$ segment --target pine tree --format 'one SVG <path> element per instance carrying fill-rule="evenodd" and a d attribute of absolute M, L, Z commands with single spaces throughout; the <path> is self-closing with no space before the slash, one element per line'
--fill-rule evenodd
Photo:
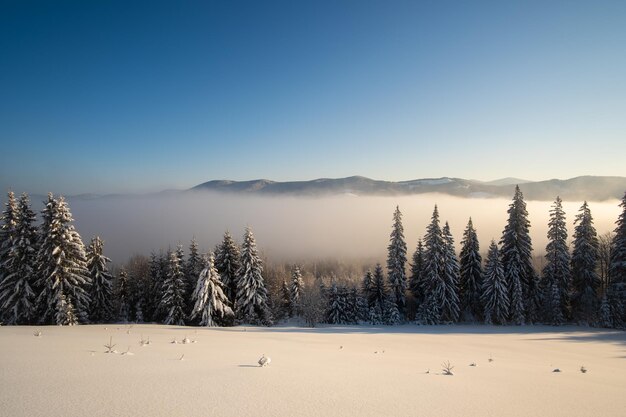
<path fill-rule="evenodd" d="M 128 274 L 126 270 L 123 268 L 119 271 L 116 288 L 116 295 L 118 306 L 118 319 L 123 322 L 128 322 L 129 318 L 129 283 Z"/>
<path fill-rule="evenodd" d="M 88 322 L 88 313 L 90 302 L 88 291 L 90 284 L 89 272 L 86 263 L 84 246 L 80 236 L 72 224 L 73 220 L 68 206 L 63 197 L 55 200 L 50 193 L 43 212 L 43 220 L 40 237 L 41 244 L 37 257 L 39 285 L 43 289 L 38 298 L 38 303 L 42 306 L 43 312 L 40 320 L 45 323 L 53 323 L 59 325 L 69 325 Z"/>
<path fill-rule="evenodd" d="M 445 292 L 444 303 L 442 312 L 442 316 L 446 321 L 453 322 L 458 322 L 460 311 L 460 305 L 458 293 L 459 281 L 460 278 L 459 263 L 455 252 L 454 241 L 448 222 L 446 222 L 442 231 L 444 240 L 443 279 L 445 286 Z"/>
<path fill-rule="evenodd" d="M 113 298 L 112 275 L 108 272 L 107 263 L 112 261 L 103 254 L 103 250 L 104 242 L 97 236 L 91 240 L 86 252 L 86 260 L 91 282 L 90 297 L 91 295 L 90 314 L 90 318 L 92 322 L 97 323 L 110 321 L 114 317 L 112 304 Z"/>
<path fill-rule="evenodd" d="M 226 231 L 223 237 L 223 241 L 217 248 L 215 256 L 215 262 L 216 268 L 224 285 L 225 292 L 232 305 L 234 305 L 237 297 L 237 286 L 238 272 L 241 266 L 240 252 L 239 248 L 228 231 Z"/>
<path fill-rule="evenodd" d="M 184 325 L 185 314 L 184 310 L 185 306 L 185 302 L 186 284 L 182 267 L 182 246 L 178 245 L 176 251 L 170 253 L 167 272 L 163 286 L 161 304 L 162 308 L 166 313 L 164 324 L 173 325 Z"/>
<path fill-rule="evenodd" d="M 571 264 L 573 292 L 571 301 L 573 318 L 579 322 L 594 322 L 596 313 L 599 305 L 598 292 L 600 285 L 600 280 L 597 274 L 598 247 L 599 243 L 590 210 L 586 200 L 581 207 L 574 223 L 575 227 Z"/>
<path fill-rule="evenodd" d="M 289 288 L 290 294 L 290 298 L 292 303 L 292 307 L 294 314 L 300 316 L 302 313 L 302 304 L 301 306 L 302 295 L 304 291 L 304 282 L 302 278 L 301 272 L 298 265 L 295 265 L 292 272 L 291 283 Z"/>
<path fill-rule="evenodd" d="M 413 255 L 411 265 L 411 274 L 409 287 L 412 294 L 418 307 L 418 309 L 424 300 L 425 296 L 426 284 L 424 280 L 424 251 L 421 239 L 418 242 L 416 250 Z"/>
<path fill-rule="evenodd" d="M 440 227 L 438 210 L 436 205 L 424 240 L 424 267 L 423 271 L 424 277 L 424 286 L 425 298 L 418 311 L 418 318 L 420 322 L 427 324 L 438 324 L 441 322 L 444 306 L 446 301 L 445 264 L 445 253 L 446 249 L 442 231 Z"/>
<path fill-rule="evenodd" d="M 205 267 L 200 273 L 192 298 L 194 301 L 194 306 L 191 317 L 192 319 L 201 314 L 200 326 L 217 326 L 230 324 L 235 316 L 223 289 L 223 285 L 214 264 L 214 257 L 212 253 L 206 259 Z"/>
<path fill-rule="evenodd" d="M 258 254 L 255 239 L 253 234 L 251 228 L 247 227 L 245 233 L 241 253 L 241 263 L 237 275 L 237 296 L 236 303 L 237 315 L 241 322 L 248 323 L 269 325 L 273 322 L 268 304 L 268 294 L 263 276 L 263 266 Z"/>
<path fill-rule="evenodd" d="M 483 273 L 483 280 L 481 301 L 484 307 L 484 319 L 486 324 L 502 324 L 506 323 L 509 307 L 508 290 L 504 273 L 500 259 L 498 248 L 494 240 L 492 240 L 488 253 L 485 267 Z"/>
<path fill-rule="evenodd" d="M 508 209 L 509 217 L 500 242 L 501 248 L 502 264 L 508 288 L 509 303 L 509 315 L 514 323 L 522 324 L 526 321 L 536 321 L 538 312 L 540 295 L 538 284 L 538 278 L 532 266 L 532 245 L 529 232 L 530 224 L 523 195 L 518 186 L 516 186 L 513 200 Z"/>
<path fill-rule="evenodd" d="M 393 222 L 392 231 L 390 235 L 390 242 L 388 246 L 388 251 L 387 268 L 391 294 L 401 317 L 406 313 L 406 295 L 407 281 L 405 267 L 407 260 L 407 247 L 404 236 L 404 231 L 402 223 L 402 215 L 397 205 L 393 218 Z"/>
<path fill-rule="evenodd" d="M 149 274 L 145 289 L 146 293 L 145 305 L 143 309 L 144 319 L 146 321 L 157 321 L 156 313 L 160 302 L 160 290 L 162 283 L 160 272 L 160 257 L 153 251 L 150 256 L 149 267 Z"/>
<path fill-rule="evenodd" d="M 611 328 L 615 327 L 614 319 L 613 318 L 612 309 L 608 299 L 607 292 L 605 291 L 601 299 L 599 311 L 599 326 L 606 328 Z"/>
<path fill-rule="evenodd" d="M 471 217 L 463 234 L 462 247 L 460 254 L 460 283 L 461 317 L 465 320 L 473 321 L 481 319 L 483 308 L 480 298 L 482 290 L 482 259 L 480 251 L 478 238 Z"/>
<path fill-rule="evenodd" d="M 626 224 L 626 192 L 619 206 L 623 209 L 617 220 L 614 235 L 609 267 L 609 272 L 610 284 L 608 289 L 609 293 L 608 295 L 613 315 L 614 326 L 619 328 L 626 319 Z"/>
<path fill-rule="evenodd" d="M 281 310 L 282 316 L 288 318 L 292 317 L 294 313 L 293 306 L 290 289 L 287 281 L 283 279 L 281 290 Z"/>
<path fill-rule="evenodd" d="M 194 310 L 195 302 L 193 299 L 192 294 L 197 282 L 199 274 L 205 267 L 205 263 L 200 255 L 197 243 L 195 237 L 190 242 L 188 259 L 184 264 L 184 270 L 186 285 L 189 290 L 188 292 L 189 296 L 188 301 L 188 312 Z"/>
<path fill-rule="evenodd" d="M 16 208 L 14 197 L 10 193 L 6 210 L 2 217 L 4 222 L 0 228 L 2 235 L 2 242 L 6 243 L 7 251 L 0 250 L 0 316 L 6 324 L 28 324 L 34 313 L 35 292 L 33 288 L 35 279 L 37 244 L 37 232 L 34 223 L 36 217 L 30 206 L 30 202 L 26 194 L 22 194 Z M 4 245 L 0 242 L 0 248 Z"/>
<path fill-rule="evenodd" d="M 570 260 L 567 243 L 567 232 L 566 227 L 565 214 L 562 208 L 562 200 L 557 196 L 550 212 L 550 216 L 549 227 L 547 236 L 549 241 L 546 247 L 546 258 L 547 262 L 543 270 L 543 281 L 545 284 L 545 303 L 546 319 L 553 324 L 558 325 L 563 323 L 567 317 L 569 305 L 569 296 L 571 283 Z"/>

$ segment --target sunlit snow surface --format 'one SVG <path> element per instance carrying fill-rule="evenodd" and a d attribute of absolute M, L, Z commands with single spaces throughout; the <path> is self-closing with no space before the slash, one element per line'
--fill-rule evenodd
<path fill-rule="evenodd" d="M 174 327 L 155 325 L 99 325 L 70 327 L 0 327 L 0 415 L 13 417 L 32 416 L 235 416 L 477 416 L 626 416 L 626 332 L 568 327 L 557 328 L 537 326 L 515 327 L 468 326 L 327 327 L 316 329 L 289 327 L 259 328 L 250 327 L 210 328 Z M 442 376 L 441 364 L 450 361 L 455 376 Z M 259 367 L 257 362 L 262 353 L 272 358 L 271 366 Z M 104 354 L 111 335 L 117 354 Z M 150 344 L 142 346 L 140 341 L 149 338 Z"/>

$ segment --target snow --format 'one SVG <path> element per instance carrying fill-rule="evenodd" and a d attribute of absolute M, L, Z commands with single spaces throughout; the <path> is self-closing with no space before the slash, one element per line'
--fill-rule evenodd
<path fill-rule="evenodd" d="M 145 415 L 169 417 L 203 415 L 215 417 L 226 416 L 407 416 L 411 415 L 480 417 L 491 416 L 624 416 L 626 408 L 626 397 L 622 394 L 626 381 L 626 332 L 573 327 L 513 326 L 342 326 L 313 329 L 288 327 L 197 328 L 156 325 L 86 325 L 69 327 L 46 326 L 38 327 L 0 326 L 0 415 L 14 417 L 35 416 L 113 416 Z M 103 354 L 111 336 L 118 352 L 130 351 L 135 355 Z M 442 376 L 441 365 L 448 360 L 454 368 L 454 376 Z M 259 367 L 257 362 L 263 353 L 273 359 L 270 367 Z M 186 337 L 198 342 L 189 344 L 170 344 L 172 339 L 181 340 Z M 149 337 L 150 345 L 141 346 L 140 341 Z M 32 335 L 35 329 L 43 332 L 39 338 Z"/>

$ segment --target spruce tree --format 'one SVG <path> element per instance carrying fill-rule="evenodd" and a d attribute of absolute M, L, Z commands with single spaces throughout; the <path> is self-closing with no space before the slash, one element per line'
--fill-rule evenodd
<path fill-rule="evenodd" d="M 485 267 L 483 272 L 481 301 L 484 308 L 484 319 L 486 324 L 502 324 L 506 323 L 509 307 L 508 290 L 506 280 L 500 259 L 498 248 L 495 241 L 492 240 L 488 253 Z"/>
<path fill-rule="evenodd" d="M 189 255 L 186 262 L 184 264 L 184 270 L 186 285 L 189 290 L 188 292 L 189 296 L 188 301 L 189 311 L 191 312 L 195 306 L 195 302 L 193 299 L 192 294 L 197 283 L 198 277 L 200 273 L 205 267 L 205 262 L 199 252 L 198 246 L 195 237 L 190 241 L 189 251 Z"/>
<path fill-rule="evenodd" d="M 402 223 L 402 215 L 397 205 L 393 218 L 393 222 L 392 231 L 390 235 L 390 242 L 388 246 L 387 268 L 391 294 L 401 316 L 406 313 L 406 295 L 407 281 L 405 267 L 407 260 L 407 247 L 404 236 L 404 229 Z"/>
<path fill-rule="evenodd" d="M 87 268 L 85 250 L 82 240 L 72 224 L 73 220 L 68 206 L 63 197 L 56 199 L 50 193 L 42 214 L 43 218 L 40 235 L 41 244 L 37 255 L 38 283 L 42 291 L 38 297 L 38 302 L 42 307 L 43 313 L 40 320 L 44 323 L 63 325 L 69 325 L 88 322 L 88 314 L 90 299 L 88 294 L 90 283 L 89 272 Z"/>
<path fill-rule="evenodd" d="M 548 232 L 547 236 L 549 241 L 546 247 L 546 264 L 543 270 L 544 296 L 546 320 L 556 325 L 562 324 L 568 316 L 569 298 L 571 282 L 570 259 L 567 243 L 567 232 L 566 227 L 565 214 L 562 208 L 562 201 L 558 195 L 550 211 L 550 216 Z"/>
<path fill-rule="evenodd" d="M 571 262 L 572 282 L 573 289 L 571 302 L 572 310 L 572 316 L 576 321 L 589 323 L 594 322 L 599 305 L 598 293 L 600 285 L 600 280 L 597 274 L 598 252 L 599 243 L 590 210 L 586 200 L 581 207 L 574 223 L 575 227 Z"/>
<path fill-rule="evenodd" d="M 411 268 L 411 274 L 409 284 L 409 288 L 415 300 L 415 302 L 418 308 L 422 303 L 425 297 L 425 286 L 423 268 L 424 270 L 424 251 L 421 239 L 419 239 L 418 242 L 417 247 L 412 257 Z"/>
<path fill-rule="evenodd" d="M 2 217 L 3 223 L 0 228 L 8 250 L 0 255 L 0 316 L 6 324 L 28 324 L 34 313 L 35 294 L 34 289 L 37 246 L 37 231 L 34 223 L 36 217 L 30 206 L 30 202 L 27 195 L 23 194 L 20 198 L 15 213 L 15 198 L 10 194 L 6 210 Z"/>
<path fill-rule="evenodd" d="M 241 266 L 240 252 L 239 248 L 228 231 L 226 231 L 223 237 L 222 243 L 217 248 L 215 256 L 215 262 L 216 268 L 224 285 L 225 292 L 232 305 L 234 305 L 237 297 L 237 286 L 238 272 Z"/>
<path fill-rule="evenodd" d="M 185 313 L 185 302 L 186 284 L 182 264 L 182 246 L 178 245 L 177 249 L 170 253 L 167 272 L 163 286 L 161 303 L 162 309 L 166 312 L 164 324 L 173 325 L 184 325 Z"/>
<path fill-rule="evenodd" d="M 194 306 L 191 316 L 192 319 L 201 316 L 200 326 L 209 326 L 209 327 L 225 325 L 231 323 L 234 317 L 233 311 L 223 289 L 223 285 L 214 264 L 214 255 L 210 253 L 206 260 L 205 268 L 200 272 L 192 297 L 194 301 Z"/>
<path fill-rule="evenodd" d="M 515 324 L 522 324 L 526 321 L 536 321 L 538 312 L 540 295 L 538 284 L 538 278 L 532 266 L 532 244 L 529 232 L 530 224 L 523 195 L 518 186 L 516 186 L 513 200 L 508 209 L 509 216 L 500 243 L 501 247 L 502 265 L 507 283 L 510 306 L 509 316 Z"/>
<path fill-rule="evenodd" d="M 124 267 L 119 272 L 117 281 L 116 286 L 117 309 L 117 315 L 118 319 L 122 322 L 128 322 L 129 318 L 129 283 L 128 274 Z"/>
<path fill-rule="evenodd" d="M 281 313 L 283 317 L 289 318 L 293 316 L 294 312 L 293 305 L 290 288 L 286 280 L 283 279 L 281 290 Z"/>
<path fill-rule="evenodd" d="M 445 271 L 445 253 L 446 249 L 443 234 L 440 226 L 439 215 L 436 205 L 424 239 L 424 267 L 423 271 L 424 277 L 424 290 L 425 298 L 418 311 L 418 320 L 425 324 L 439 324 L 441 321 L 444 307 L 446 294 Z"/>
<path fill-rule="evenodd" d="M 609 266 L 609 272 L 610 284 L 608 288 L 609 302 L 614 315 L 613 319 L 615 327 L 620 327 L 626 320 L 626 192 L 620 204 L 622 210 L 616 223 Z"/>
<path fill-rule="evenodd" d="M 442 231 L 444 241 L 443 278 L 445 289 L 445 294 L 442 315 L 443 319 L 449 322 L 458 322 L 460 311 L 460 305 L 458 291 L 460 275 L 459 264 L 455 251 L 454 242 L 448 222 L 446 222 Z"/>
<path fill-rule="evenodd" d="M 290 298 L 292 303 L 292 307 L 294 314 L 300 316 L 302 313 L 302 304 L 301 306 L 302 295 L 304 291 L 304 283 L 300 269 L 298 265 L 295 265 L 292 272 L 291 283 L 289 288 L 290 294 Z"/>
<path fill-rule="evenodd" d="M 112 320 L 114 316 L 113 311 L 113 298 L 112 275 L 109 273 L 107 265 L 111 260 L 103 254 L 103 250 L 104 242 L 97 236 L 91 240 L 86 252 L 87 267 L 91 281 L 90 297 L 91 295 L 90 314 L 90 320 L 95 323 L 107 322 Z"/>
<path fill-rule="evenodd" d="M 387 289 L 384 280 L 383 270 L 380 264 L 377 264 L 373 274 L 369 270 L 364 279 L 363 288 L 368 287 L 366 294 L 368 307 L 369 308 L 368 319 L 371 324 L 380 324 L 384 322 L 386 314 L 385 309 L 389 306 L 386 304 L 388 297 Z"/>
<path fill-rule="evenodd" d="M 253 234 L 251 228 L 247 227 L 245 232 L 244 239 L 241 251 L 240 266 L 237 273 L 237 295 L 236 302 L 237 316 L 240 321 L 245 323 L 271 325 L 272 321 L 271 313 L 268 304 L 268 294 L 263 276 L 263 269 L 262 262 L 258 254 L 255 239 Z"/>
<path fill-rule="evenodd" d="M 465 320 L 473 321 L 481 319 L 483 309 L 482 304 L 480 299 L 482 290 L 482 260 L 478 238 L 471 217 L 463 234 L 462 247 L 460 254 L 460 288 L 461 310 L 461 317 Z"/>

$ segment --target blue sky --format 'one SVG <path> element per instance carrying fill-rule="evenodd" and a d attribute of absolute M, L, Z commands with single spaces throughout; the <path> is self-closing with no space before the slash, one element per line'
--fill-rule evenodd
<path fill-rule="evenodd" d="M 513 176 L 534 180 L 589 175 L 626 175 L 626 1 L 503 2 L 401 1 L 199 1 L 195 2 L 53 1 L 3 0 L 0 4 L 0 188 L 31 192 L 138 192 L 187 187 L 216 178 L 293 180 L 358 175 L 391 180 L 446 176 L 485 179 Z"/>

